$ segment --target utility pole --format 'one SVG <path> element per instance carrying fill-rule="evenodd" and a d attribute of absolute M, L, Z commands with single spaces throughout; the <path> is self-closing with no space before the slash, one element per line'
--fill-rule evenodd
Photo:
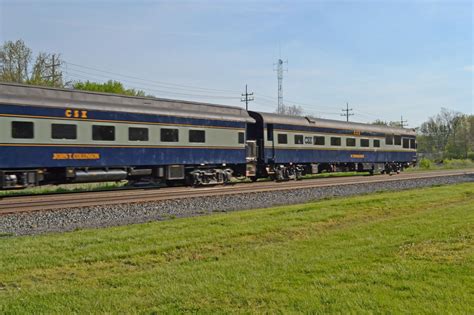
<path fill-rule="evenodd" d="M 57 72 L 57 67 L 60 67 L 61 65 L 61 61 L 56 59 L 56 54 L 52 54 L 51 59 L 51 64 L 46 66 L 47 68 L 51 68 L 51 74 L 46 77 L 52 81 L 52 85 L 55 86 L 59 75 Z"/>
<path fill-rule="evenodd" d="M 245 89 L 245 93 L 240 95 L 245 98 L 243 98 L 242 97 L 241 102 L 245 102 L 246 106 L 246 110 L 248 111 L 248 102 L 252 101 L 254 100 L 253 96 L 253 92 L 248 94 L 247 85 L 246 83 Z M 252 97 L 249 97 L 250 96 Z"/>
<path fill-rule="evenodd" d="M 278 85 L 278 106 L 277 111 L 278 113 L 282 113 L 284 105 L 283 104 L 283 73 L 284 71 L 288 71 L 288 69 L 284 69 L 283 64 L 286 63 L 288 64 L 288 61 L 283 61 L 280 57 L 275 65 L 278 67 L 273 71 L 277 71 Z"/>
<path fill-rule="evenodd" d="M 400 124 L 401 128 L 405 128 L 403 127 L 408 126 L 407 120 L 403 120 L 403 116 L 401 116 Z"/>
<path fill-rule="evenodd" d="M 349 116 L 353 116 L 355 114 L 353 113 L 349 113 L 354 110 L 353 109 L 349 109 L 348 104 L 347 102 L 346 105 L 346 109 L 342 109 L 343 112 L 346 112 L 340 115 L 346 117 L 346 121 L 349 122 Z"/>

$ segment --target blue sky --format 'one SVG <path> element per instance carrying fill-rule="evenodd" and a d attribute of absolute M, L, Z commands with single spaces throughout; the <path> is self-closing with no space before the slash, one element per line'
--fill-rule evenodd
<path fill-rule="evenodd" d="M 0 0 L 0 41 L 22 39 L 36 52 L 60 52 L 67 63 L 68 79 L 102 81 L 110 78 L 122 81 L 128 86 L 143 89 L 159 97 L 188 99 L 241 106 L 240 97 L 246 83 L 255 94 L 255 101 L 249 105 L 252 110 L 275 111 L 277 100 L 277 79 L 273 64 L 279 56 L 280 46 L 282 59 L 288 59 L 288 72 L 284 73 L 284 100 L 287 105 L 301 104 L 307 112 L 324 118 L 343 119 L 339 114 L 347 101 L 354 110 L 353 121 L 369 122 L 376 119 L 391 120 L 407 119 L 410 127 L 416 127 L 443 107 L 472 114 L 474 110 L 473 81 L 473 1 L 189 1 L 20 1 Z"/>

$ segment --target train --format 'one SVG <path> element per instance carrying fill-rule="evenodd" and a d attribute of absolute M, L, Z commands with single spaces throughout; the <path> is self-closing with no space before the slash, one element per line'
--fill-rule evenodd
<path fill-rule="evenodd" d="M 416 163 L 416 134 L 414 129 L 401 128 L 307 117 L 297 117 L 247 110 L 232 106 L 159 98 L 139 97 L 0 82 L 0 189 L 19 189 L 42 185 L 115 181 L 127 180 L 129 184 L 184 185 L 202 186 L 230 183 L 235 178 L 247 178 L 253 181 L 264 178 L 280 181 L 300 178 L 308 174 L 337 171 L 367 171 L 371 173 L 399 171 Z"/>

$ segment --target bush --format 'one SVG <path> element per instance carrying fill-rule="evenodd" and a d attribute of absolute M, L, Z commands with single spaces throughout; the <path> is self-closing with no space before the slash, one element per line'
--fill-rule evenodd
<path fill-rule="evenodd" d="M 447 159 L 443 161 L 443 166 L 448 169 L 461 168 L 463 168 L 474 167 L 474 163 L 472 160 L 468 159 Z"/>
<path fill-rule="evenodd" d="M 428 169 L 432 168 L 432 164 L 433 164 L 431 160 L 424 158 L 422 158 L 419 163 L 419 167 L 423 169 Z"/>
<path fill-rule="evenodd" d="M 471 151 L 473 152 L 469 152 L 467 155 L 467 158 L 473 161 L 474 161 L 474 151 Z"/>

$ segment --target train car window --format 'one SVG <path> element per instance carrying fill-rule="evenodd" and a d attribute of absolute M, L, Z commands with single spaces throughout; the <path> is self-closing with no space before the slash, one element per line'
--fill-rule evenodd
<path fill-rule="evenodd" d="M 303 136 L 304 135 L 295 135 L 294 138 L 294 143 L 297 144 L 302 144 L 304 143 Z"/>
<path fill-rule="evenodd" d="M 360 139 L 361 148 L 362 147 L 369 147 L 369 139 Z"/>
<path fill-rule="evenodd" d="M 179 130 L 177 129 L 173 129 L 163 128 L 161 129 L 160 130 L 160 138 L 161 142 L 178 142 L 179 140 Z"/>
<path fill-rule="evenodd" d="M 54 139 L 62 139 L 73 140 L 77 139 L 77 126 L 72 124 L 52 124 L 51 127 L 51 138 Z"/>
<path fill-rule="evenodd" d="M 93 134 L 92 136 L 94 141 L 114 141 L 115 139 L 115 128 L 114 126 L 94 125 L 93 126 Z"/>
<path fill-rule="evenodd" d="M 238 135 L 238 143 L 240 144 L 244 144 L 245 142 L 245 133 L 243 132 L 239 132 Z"/>
<path fill-rule="evenodd" d="M 278 143 L 281 144 L 287 144 L 288 142 L 287 134 L 278 134 Z"/>
<path fill-rule="evenodd" d="M 399 145 L 403 144 L 401 142 L 401 136 L 394 136 L 394 143 L 395 145 Z"/>
<path fill-rule="evenodd" d="M 373 142 L 373 146 L 376 147 L 380 147 L 380 140 L 376 139 L 374 139 Z"/>
<path fill-rule="evenodd" d="M 325 145 L 325 137 L 323 136 L 314 136 L 314 145 Z"/>
<path fill-rule="evenodd" d="M 269 141 L 273 141 L 273 133 L 274 127 L 273 129 L 273 124 L 267 124 L 267 140 Z"/>
<path fill-rule="evenodd" d="M 19 139 L 33 139 L 34 137 L 34 126 L 33 122 L 15 121 L 13 121 L 11 127 L 12 134 L 12 138 Z"/>
<path fill-rule="evenodd" d="M 356 139 L 354 138 L 346 138 L 346 146 L 354 147 L 356 144 Z"/>
<path fill-rule="evenodd" d="M 393 145 L 393 135 L 386 135 L 385 142 L 386 145 Z"/>
<path fill-rule="evenodd" d="M 403 148 L 404 148 L 408 149 L 410 146 L 409 142 L 410 142 L 408 138 L 403 138 Z"/>
<path fill-rule="evenodd" d="M 331 137 L 331 146 L 341 146 L 341 138 L 339 137 Z"/>
<path fill-rule="evenodd" d="M 144 128 L 130 127 L 129 130 L 129 141 L 148 141 L 149 139 L 149 130 L 148 128 Z"/>
<path fill-rule="evenodd" d="M 410 139 L 410 148 L 412 149 L 416 149 L 416 144 L 415 139 Z"/>
<path fill-rule="evenodd" d="M 204 143 L 205 141 L 205 131 L 203 130 L 189 130 L 189 142 L 192 143 Z"/>

